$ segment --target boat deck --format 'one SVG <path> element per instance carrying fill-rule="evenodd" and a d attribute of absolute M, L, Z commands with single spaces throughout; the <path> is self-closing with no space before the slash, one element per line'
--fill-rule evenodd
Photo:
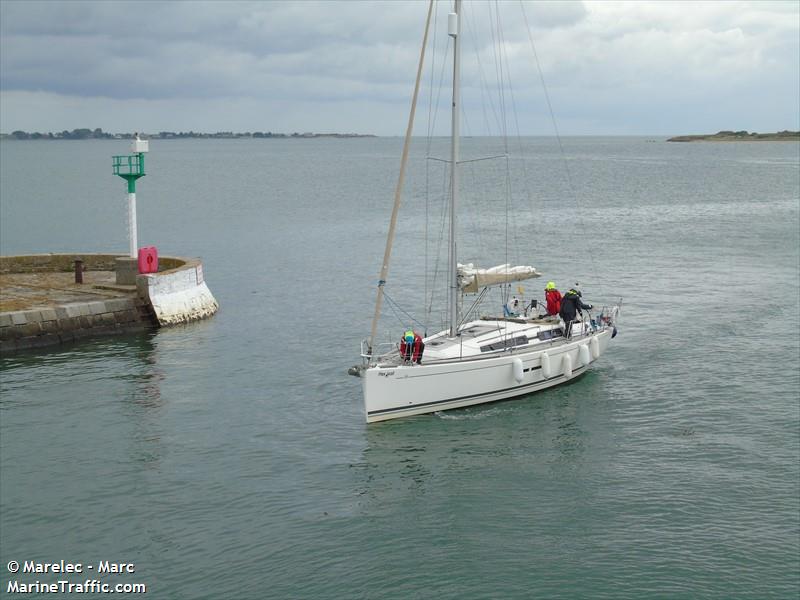
<path fill-rule="evenodd" d="M 563 325 L 560 319 L 552 317 L 521 318 L 513 317 L 482 317 L 481 319 L 467 323 L 460 328 L 458 337 L 450 338 L 446 330 L 424 339 L 425 347 L 422 359 L 423 364 L 456 360 L 474 360 L 493 357 L 509 351 L 522 352 L 536 351 L 549 347 L 560 345 L 568 341 L 563 336 Z M 400 355 L 398 349 L 381 357 L 378 362 L 384 366 L 396 366 L 406 363 Z M 588 322 L 584 328 L 576 321 L 571 340 L 578 339 L 589 332 Z"/>

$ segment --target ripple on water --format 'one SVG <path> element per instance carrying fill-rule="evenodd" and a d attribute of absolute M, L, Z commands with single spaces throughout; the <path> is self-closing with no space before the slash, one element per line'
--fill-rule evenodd
<path fill-rule="evenodd" d="M 175 598 L 679 598 L 796 598 L 800 589 L 800 405 L 798 271 L 800 252 L 796 147 L 775 145 L 678 146 L 625 140 L 565 140 L 571 171 L 582 187 L 583 236 L 566 235 L 576 218 L 550 141 L 529 139 L 536 194 L 515 209 L 523 255 L 548 236 L 536 266 L 558 282 L 580 280 L 588 298 L 624 298 L 620 329 L 609 352 L 572 383 L 514 400 L 365 426 L 359 381 L 346 375 L 370 322 L 377 260 L 368 248 L 382 248 L 385 225 L 381 198 L 391 197 L 401 142 L 379 139 L 261 143 L 175 140 L 158 154 L 170 173 L 169 202 L 153 205 L 147 234 L 204 258 L 207 281 L 222 305 L 219 314 L 204 323 L 0 358 L 0 559 L 133 560 L 154 597 Z M 97 144 L 37 144 L 38 160 L 21 159 L 34 146 L 2 143 L 3 211 L 15 209 L 46 228 L 47 214 L 59 215 L 60 196 L 42 187 L 38 203 L 29 203 L 29 187 L 12 188 L 23 177 L 36 178 L 38 165 L 76 165 L 69 152 L 99 152 Z M 417 233 L 425 215 L 415 192 L 402 210 L 413 226 L 398 236 L 396 275 L 416 272 L 424 260 Z M 505 237 L 505 219 L 477 200 L 488 230 L 463 240 L 467 255 Z M 91 211 L 72 233 L 54 222 L 48 231 L 87 240 L 103 229 Z M 218 168 L 196 187 L 174 183 L 199 180 L 187 155 L 213 159 Z M 30 233 L 4 228 L 3 248 L 22 247 Z M 489 140 L 471 139 L 476 155 L 496 155 Z M 413 297 L 416 288 L 389 290 L 398 301 Z M 175 229 L 179 214 L 205 215 Z"/>

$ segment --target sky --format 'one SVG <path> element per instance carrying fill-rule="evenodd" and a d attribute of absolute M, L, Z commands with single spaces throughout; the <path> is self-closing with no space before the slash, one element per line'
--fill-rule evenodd
<path fill-rule="evenodd" d="M 108 132 L 204 131 L 343 132 L 382 135 L 404 134 L 427 8 L 424 1 L 140 1 L 0 0 L 0 131 L 56 131 L 98 127 Z M 751 131 L 800 130 L 800 1 L 558 1 L 502 0 L 464 3 L 462 76 L 465 134 L 496 134 L 505 127 L 525 135 L 609 135 L 671 135 L 745 129 Z M 451 2 L 438 2 L 428 57 L 434 62 L 424 75 L 421 103 L 437 109 L 419 108 L 419 115 L 437 115 L 434 134 L 445 134 L 447 93 L 436 91 L 439 82 L 450 85 L 444 59 L 451 50 L 445 24 Z M 419 119 L 414 133 L 424 134 L 429 127 Z"/>

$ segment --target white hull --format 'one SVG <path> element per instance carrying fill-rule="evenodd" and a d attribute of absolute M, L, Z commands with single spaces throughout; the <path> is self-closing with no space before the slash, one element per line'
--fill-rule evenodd
<path fill-rule="evenodd" d="M 612 334 L 610 328 L 593 334 L 537 349 L 524 349 L 487 356 L 479 356 L 469 359 L 438 361 L 416 365 L 377 365 L 369 367 L 361 373 L 367 422 L 372 422 L 482 404 L 530 393 L 563 383 L 583 373 L 596 358 L 605 352 Z M 547 356 L 544 367 L 542 358 L 546 352 Z M 549 369 L 549 378 L 543 374 Z M 589 346 L 581 352 L 583 345 Z"/>

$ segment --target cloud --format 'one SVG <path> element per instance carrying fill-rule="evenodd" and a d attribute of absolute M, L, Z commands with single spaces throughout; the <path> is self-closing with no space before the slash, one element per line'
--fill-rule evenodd
<path fill-rule="evenodd" d="M 587 2 L 585 16 L 565 27 L 534 30 L 539 58 L 557 115 L 590 123 L 590 130 L 600 133 L 671 133 L 687 131 L 714 131 L 713 127 L 767 130 L 800 127 L 800 6 L 789 3 L 673 2 Z M 528 40 L 508 42 L 511 74 L 514 82 L 538 83 Z M 517 104 L 525 106 L 544 100 L 539 86 L 527 84 L 516 87 Z"/>
<path fill-rule="evenodd" d="M 421 40 L 427 2 L 52 2 L 4 0 L 0 5 L 0 128 L 48 129 L 39 124 L 49 118 L 75 122 L 88 104 L 96 118 L 111 121 L 103 129 L 128 130 L 130 115 L 154 120 L 152 125 L 138 121 L 136 128 L 154 131 L 156 122 L 185 123 L 194 130 L 259 129 L 238 124 L 271 112 L 275 119 L 305 131 L 322 118 L 333 119 L 327 129 L 401 134 Z M 518 2 L 465 3 L 463 76 L 466 106 L 476 106 L 466 93 L 486 99 L 500 69 L 504 83 L 510 76 L 518 117 L 525 133 L 548 133 L 545 103 L 528 36 L 528 24 L 532 29 L 542 72 L 565 133 L 689 132 L 687 114 L 708 114 L 708 104 L 729 104 L 727 128 L 800 127 L 797 106 L 800 101 L 800 6 L 791 2 L 526 2 L 524 14 Z M 437 8 L 433 75 L 426 73 L 425 85 L 447 78 L 442 65 L 449 48 L 445 22 L 450 3 L 439 2 Z M 475 125 L 498 119 L 482 116 L 477 107 L 468 118 Z M 498 99 L 488 113 L 503 112 Z M 469 42 L 484 40 L 476 49 L 467 49 Z M 42 108 L 37 118 L 30 105 Z"/>
<path fill-rule="evenodd" d="M 361 82 L 379 86 L 408 78 L 401 68 L 413 65 L 416 49 L 407 34 L 421 29 L 425 6 L 420 3 L 387 3 L 169 2 L 163 3 L 3 2 L 1 87 L 7 91 L 48 91 L 58 94 L 151 99 L 185 97 L 219 98 L 240 94 L 261 94 L 268 90 L 286 91 L 287 87 L 275 87 L 287 79 L 296 79 L 303 93 L 330 94 L 330 89 L 309 90 L 303 83 L 308 77 Z"/>

